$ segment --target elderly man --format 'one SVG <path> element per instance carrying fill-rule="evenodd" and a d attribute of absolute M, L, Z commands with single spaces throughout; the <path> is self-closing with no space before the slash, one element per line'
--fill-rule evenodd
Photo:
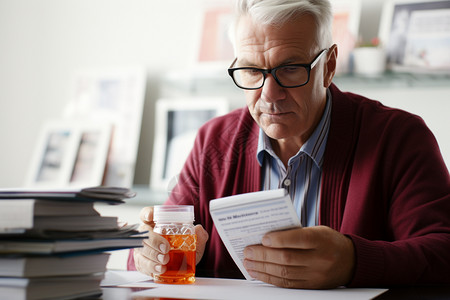
<path fill-rule="evenodd" d="M 247 107 L 210 121 L 201 128 L 192 151 L 181 173 L 180 178 L 167 203 L 194 205 L 197 225 L 197 276 L 243 278 L 222 243 L 209 214 L 209 200 L 231 195 L 269 189 L 284 188 L 288 190 L 303 226 L 296 229 L 266 234 L 261 244 L 245 248 L 245 267 L 254 278 L 283 287 L 298 288 L 331 288 L 339 286 L 387 286 L 450 283 L 450 178 L 434 137 L 421 119 L 406 112 L 386 107 L 379 103 L 354 94 L 342 92 L 331 82 L 335 73 L 338 51 L 331 38 L 331 8 L 328 1 L 286 0 L 242 0 L 238 5 L 237 19 L 233 30 L 236 58 L 228 71 L 238 87 L 244 89 Z M 164 272 L 168 257 L 168 243 L 150 229 L 149 238 L 130 258 L 130 269 L 135 264 L 138 270 L 148 274 Z M 152 207 L 141 211 L 141 218 L 152 227 Z"/>

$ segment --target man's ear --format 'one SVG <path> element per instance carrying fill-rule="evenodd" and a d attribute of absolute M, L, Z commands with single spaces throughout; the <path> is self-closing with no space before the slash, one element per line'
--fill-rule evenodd
<path fill-rule="evenodd" d="M 328 88 L 331 84 L 336 71 L 336 65 L 338 53 L 337 45 L 333 44 L 329 49 L 327 55 L 327 62 L 325 63 L 324 74 L 324 79 L 323 83 L 325 88 Z"/>

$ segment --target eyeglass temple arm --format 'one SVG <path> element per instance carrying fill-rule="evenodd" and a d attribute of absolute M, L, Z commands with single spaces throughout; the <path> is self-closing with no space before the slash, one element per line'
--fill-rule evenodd
<path fill-rule="evenodd" d="M 235 63 L 236 63 L 237 59 L 237 56 L 233 61 L 229 67 L 230 68 L 232 68 Z"/>

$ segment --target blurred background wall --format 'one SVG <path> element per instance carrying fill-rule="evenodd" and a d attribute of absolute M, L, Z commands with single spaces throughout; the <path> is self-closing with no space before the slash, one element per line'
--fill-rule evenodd
<path fill-rule="evenodd" d="M 205 2 L 214 1 L 186 0 L 24 0 L 0 0 L 0 171 L 0 187 L 14 187 L 22 185 L 36 143 L 39 130 L 46 119 L 60 117 L 69 100 L 71 74 L 78 68 L 95 68 L 136 65 L 145 67 L 147 74 L 147 86 L 138 154 L 134 180 L 135 184 L 149 184 L 154 128 L 154 103 L 161 93 L 161 79 L 168 71 L 188 69 L 195 62 L 202 25 L 202 8 Z M 378 35 L 378 28 L 383 0 L 362 0 L 360 33 L 366 40 Z"/>

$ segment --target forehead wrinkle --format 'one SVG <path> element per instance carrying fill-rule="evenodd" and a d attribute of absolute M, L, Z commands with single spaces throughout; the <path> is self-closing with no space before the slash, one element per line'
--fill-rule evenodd
<path fill-rule="evenodd" d="M 258 59 L 257 57 L 264 54 L 265 51 L 263 43 L 257 41 L 256 37 L 249 37 L 240 41 L 238 49 L 238 58 L 237 63 L 248 66 L 255 66 Z"/>
<path fill-rule="evenodd" d="M 263 66 L 271 68 L 284 64 L 297 63 L 307 63 L 309 62 L 311 50 L 300 47 L 297 40 L 292 39 L 292 42 L 286 43 L 284 39 L 282 44 L 281 42 L 274 40 L 269 40 L 261 45 L 260 43 L 254 44 L 242 44 L 239 52 L 238 60 L 239 64 L 247 66 Z"/>

